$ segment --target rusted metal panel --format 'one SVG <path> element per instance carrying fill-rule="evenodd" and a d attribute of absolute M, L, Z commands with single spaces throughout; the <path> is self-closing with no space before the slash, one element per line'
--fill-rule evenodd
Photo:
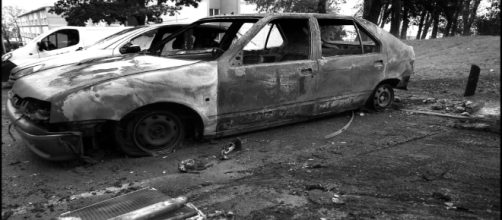
<path fill-rule="evenodd" d="M 216 61 L 210 62 L 186 61 L 148 56 L 141 56 L 126 60 L 111 62 L 104 62 L 99 65 L 85 66 L 62 73 L 57 78 L 49 77 L 44 74 L 37 74 L 19 80 L 15 85 L 13 91 L 23 97 L 31 97 L 39 99 L 48 99 L 52 101 L 50 123 L 100 119 L 119 120 L 128 113 L 139 107 L 154 103 L 165 102 L 172 102 L 182 104 L 193 109 L 200 114 L 208 131 L 214 130 L 215 124 L 210 118 L 215 118 L 216 112 L 216 90 L 217 80 Z M 36 87 L 27 85 L 28 81 L 32 83 L 35 79 L 42 86 Z M 149 74 L 136 74 L 145 72 Z"/>
<path fill-rule="evenodd" d="M 399 39 L 395 37 L 391 34 L 378 27 L 374 24 L 368 21 L 361 19 L 356 19 L 358 23 L 359 23 L 367 29 L 377 37 L 382 43 L 382 49 L 387 55 L 387 61 L 385 67 L 385 78 L 390 78 L 403 79 L 403 77 L 410 76 L 413 72 L 413 68 L 412 63 L 415 59 L 415 55 L 412 47 L 405 44 Z"/>

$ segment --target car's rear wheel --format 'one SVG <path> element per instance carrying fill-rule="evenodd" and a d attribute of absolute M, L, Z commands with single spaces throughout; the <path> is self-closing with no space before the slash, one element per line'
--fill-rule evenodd
<path fill-rule="evenodd" d="M 115 132 L 116 141 L 120 149 L 125 153 L 132 156 L 143 156 L 169 153 L 175 148 L 182 143 L 185 136 L 185 130 L 182 122 L 178 116 L 171 112 L 163 110 L 154 110 L 150 111 L 143 111 L 134 113 L 126 118 L 116 125 Z"/>
<path fill-rule="evenodd" d="M 377 111 L 381 111 L 391 106 L 393 102 L 394 98 L 394 92 L 392 86 L 388 84 L 384 83 L 377 86 L 372 95 L 369 99 L 368 102 L 368 107 L 369 107 Z"/>

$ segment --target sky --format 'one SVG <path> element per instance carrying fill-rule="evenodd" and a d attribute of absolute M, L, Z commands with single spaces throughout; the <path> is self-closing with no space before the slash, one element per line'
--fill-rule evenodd
<path fill-rule="evenodd" d="M 2 2 L 2 6 L 17 6 L 27 11 L 37 9 L 43 6 L 50 6 L 54 4 L 57 0 L 1 0 Z M 349 0 L 343 8 L 342 10 L 343 14 L 350 15 L 354 15 L 352 14 L 356 12 L 354 11 L 353 6 L 358 2 L 363 0 Z"/>
<path fill-rule="evenodd" d="M 27 11 L 33 10 L 39 8 L 43 6 L 49 6 L 54 4 L 57 0 L 1 0 L 2 2 L 2 6 L 17 6 Z M 363 0 L 348 0 L 347 3 L 342 6 L 342 11 L 341 9 L 342 14 L 347 15 L 352 15 L 355 13 L 355 9 L 353 9 L 354 5 Z M 478 12 L 479 13 L 483 13 L 483 11 L 482 11 L 485 7 L 489 5 L 488 0 L 482 0 L 479 7 Z"/>

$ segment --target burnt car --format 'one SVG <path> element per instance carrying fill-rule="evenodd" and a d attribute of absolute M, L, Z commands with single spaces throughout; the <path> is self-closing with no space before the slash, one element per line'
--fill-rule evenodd
<path fill-rule="evenodd" d="M 216 137 L 271 127 L 359 108 L 368 105 L 378 110 L 391 106 L 394 97 L 393 88 L 405 89 L 412 73 L 415 56 L 412 48 L 370 22 L 357 18 L 328 14 L 261 14 L 251 15 L 216 16 L 199 20 L 178 31 L 140 54 L 127 54 L 110 58 L 97 59 L 50 69 L 18 79 L 9 94 L 7 112 L 17 131 L 31 150 L 44 158 L 52 160 L 67 160 L 84 155 L 93 147 L 100 147 L 93 141 L 101 137 L 112 139 L 125 153 L 135 156 L 162 154 L 180 145 L 186 136 L 203 137 Z M 220 33 L 201 32 L 196 29 L 202 25 L 218 26 L 226 31 Z"/>

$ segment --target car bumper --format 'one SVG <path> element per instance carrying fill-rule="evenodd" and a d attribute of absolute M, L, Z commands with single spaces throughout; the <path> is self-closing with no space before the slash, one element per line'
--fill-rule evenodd
<path fill-rule="evenodd" d="M 401 80 L 400 80 L 398 84 L 397 83 L 396 88 L 400 89 L 407 90 L 407 86 L 409 82 L 410 78 L 410 76 L 405 76 L 401 78 L 403 79 Z"/>
<path fill-rule="evenodd" d="M 2 70 L 1 79 L 2 82 L 6 82 L 8 81 L 10 76 L 11 70 L 15 68 L 17 65 L 10 61 L 11 60 L 7 60 L 1 63 L 1 72 Z"/>
<path fill-rule="evenodd" d="M 7 113 L 17 132 L 22 138 L 29 149 L 36 154 L 41 157 L 48 160 L 59 161 L 69 160 L 78 158 L 79 156 L 83 154 L 83 144 L 81 132 L 50 132 L 43 128 L 35 124 L 18 113 L 17 113 L 10 100 L 7 100 Z"/>

